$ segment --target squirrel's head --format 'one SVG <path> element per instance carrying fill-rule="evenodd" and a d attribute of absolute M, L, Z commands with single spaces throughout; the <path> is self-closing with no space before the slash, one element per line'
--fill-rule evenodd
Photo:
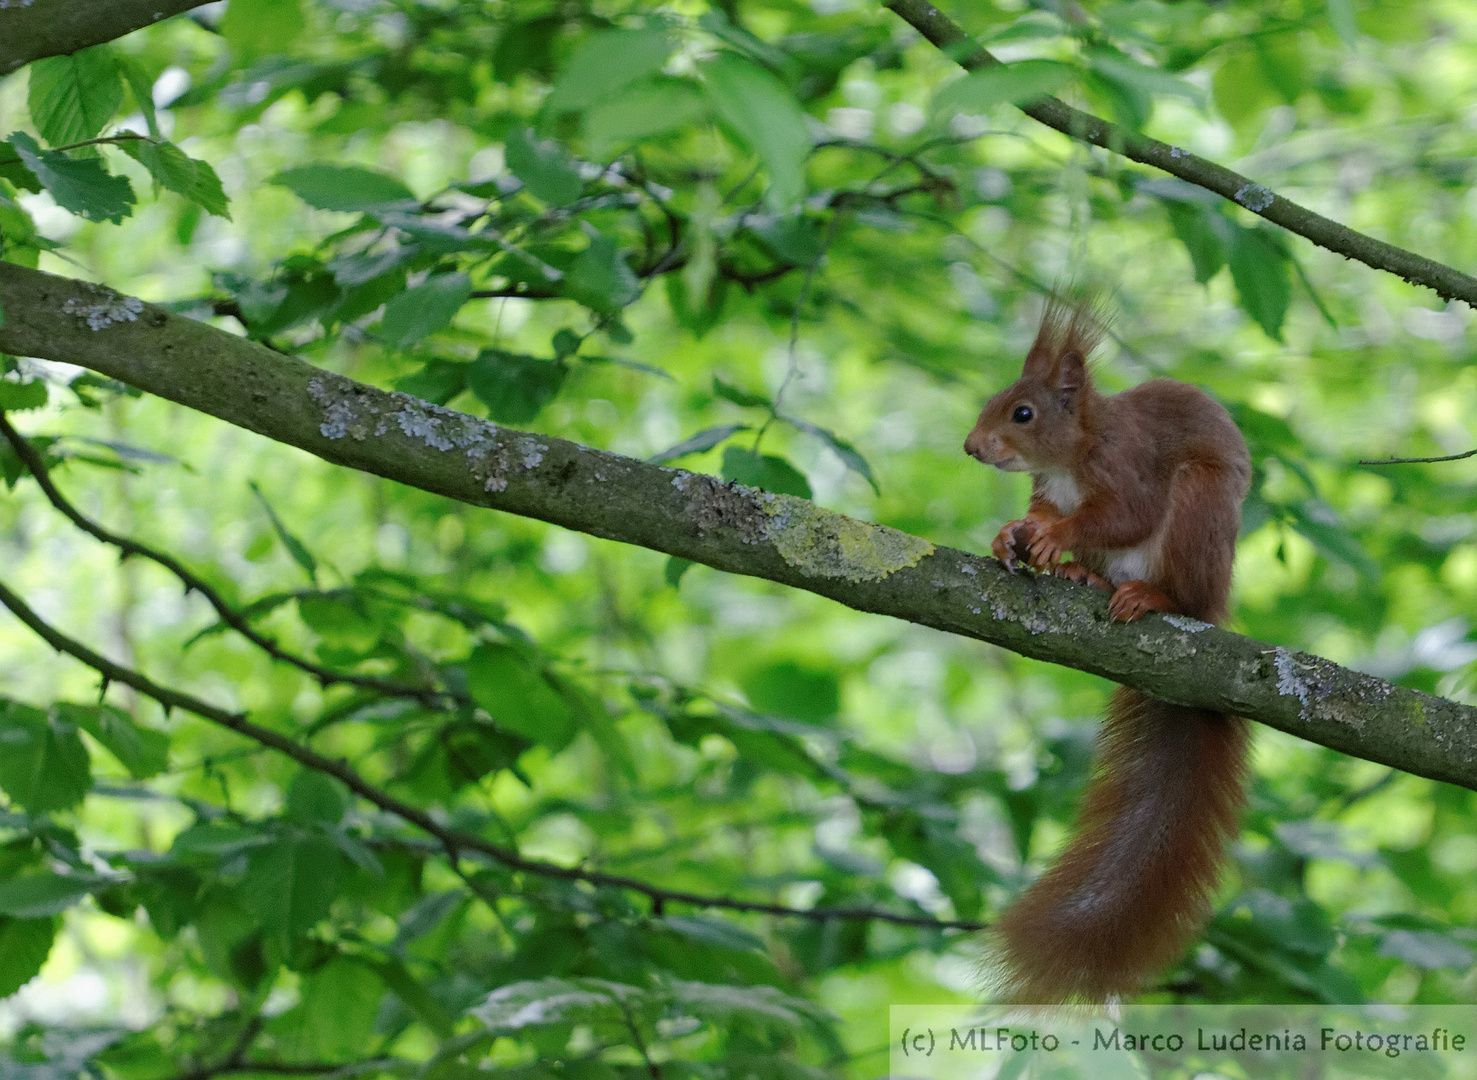
<path fill-rule="evenodd" d="M 1054 298 L 1049 301 L 1020 378 L 988 401 L 963 446 L 966 452 L 980 461 L 1005 471 L 1038 472 L 1070 466 L 1077 461 L 1087 438 L 1087 416 L 1094 395 L 1087 360 L 1102 335 L 1102 323 L 1090 301 L 1067 305 Z"/>

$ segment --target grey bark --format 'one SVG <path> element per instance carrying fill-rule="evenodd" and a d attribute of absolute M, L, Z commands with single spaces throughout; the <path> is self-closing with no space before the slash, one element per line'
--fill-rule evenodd
<path fill-rule="evenodd" d="M 81 49 L 116 39 L 133 31 L 200 6 L 200 0 L 0 0 L 0 75 L 8 74 L 36 59 L 70 54 Z"/>
<path fill-rule="evenodd" d="M 652 465 L 550 436 L 512 430 L 405 395 L 376 389 L 97 286 L 0 262 L 0 350 L 77 364 L 334 462 L 478 506 L 493 508 L 824 595 L 857 610 L 883 614 L 999 645 L 1028 656 L 1092 672 L 1169 701 L 1239 714 L 1342 752 L 1477 790 L 1477 709 L 1342 668 L 1326 660 L 1182 619 L 1151 616 L 1130 626 L 1109 621 L 1104 593 L 1062 581 L 1007 572 L 998 562 L 827 511 L 804 500 L 764 493 L 683 470 Z"/>

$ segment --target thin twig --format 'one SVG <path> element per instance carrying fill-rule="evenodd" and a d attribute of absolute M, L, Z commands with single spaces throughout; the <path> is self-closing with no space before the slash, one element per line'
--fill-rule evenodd
<path fill-rule="evenodd" d="M 1477 448 L 1458 454 L 1433 457 L 1393 458 L 1377 460 L 1359 460 L 1356 464 L 1370 466 L 1380 466 L 1400 464 L 1423 463 L 1437 463 L 1461 460 L 1477 456 Z"/>
<path fill-rule="evenodd" d="M 1316 213 L 1223 166 L 1075 108 L 1049 95 L 1019 106 L 1027 115 L 1075 140 L 1091 144 L 1158 169 L 1224 197 L 1242 207 L 1326 249 L 1433 290 L 1444 299 L 1459 299 L 1477 307 L 1477 279 L 1439 262 L 1373 238 Z M 885 5 L 968 71 L 998 66 L 1001 62 L 975 42 L 929 0 L 882 0 Z"/>
<path fill-rule="evenodd" d="M 388 696 L 413 698 L 430 708 L 437 708 L 452 696 L 448 692 L 403 684 L 369 675 L 338 672 L 291 653 L 257 630 L 211 586 L 167 553 L 158 551 L 136 540 L 112 532 L 85 516 L 66 499 L 55 485 L 42 456 L 9 422 L 4 412 L 0 410 L 0 430 L 53 506 L 80 529 L 102 542 L 119 548 L 124 558 L 135 556 L 149 559 L 175 575 L 189 591 L 198 592 L 215 611 L 220 621 L 246 638 L 273 658 L 311 674 L 323 686 L 338 684 L 352 685 Z"/>
<path fill-rule="evenodd" d="M 184 692 L 161 686 L 138 672 L 110 660 L 49 625 L 0 580 L 0 603 L 57 651 L 68 654 L 101 674 L 105 684 L 117 681 L 158 702 L 167 712 L 179 708 L 286 755 L 304 766 L 336 778 L 357 795 L 437 839 L 453 860 L 464 852 L 477 852 L 512 870 L 555 879 L 586 882 L 590 885 L 634 891 L 660 902 L 825 921 L 839 920 L 876 921 L 933 929 L 978 930 L 985 924 L 966 920 L 943 920 L 862 907 L 796 908 L 784 905 L 731 899 L 663 888 L 632 878 L 528 859 L 511 849 L 472 834 L 447 828 L 426 812 L 402 801 L 364 779 L 343 760 L 330 758 L 286 736 Z"/>

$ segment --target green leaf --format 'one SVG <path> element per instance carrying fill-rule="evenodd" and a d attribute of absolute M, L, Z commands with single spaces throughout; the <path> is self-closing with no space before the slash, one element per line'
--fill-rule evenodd
<path fill-rule="evenodd" d="M 301 541 L 287 529 L 273 508 L 254 481 L 249 481 L 250 488 L 266 512 L 276 535 L 294 560 L 307 574 L 310 580 L 316 584 L 317 560 Z"/>
<path fill-rule="evenodd" d="M 123 85 L 113 51 L 109 45 L 103 44 L 80 50 L 70 55 L 34 60 L 29 67 L 28 105 L 32 119 L 43 138 L 53 146 L 76 143 L 99 135 L 123 101 Z"/>
<path fill-rule="evenodd" d="M 79 805 L 91 786 L 90 760 L 86 748 L 72 723 L 37 709 L 15 702 L 0 701 L 0 786 L 14 803 L 35 814 L 67 809 Z"/>
<path fill-rule="evenodd" d="M 43 151 L 30 135 L 16 131 L 8 138 L 24 165 L 61 207 L 90 221 L 119 223 L 130 214 L 136 198 L 128 178 L 109 174 L 99 158 L 72 159 L 56 151 Z"/>
<path fill-rule="evenodd" d="M 707 428 L 684 440 L 648 458 L 649 463 L 660 464 L 692 454 L 706 451 L 720 444 L 739 431 L 750 430 L 750 426 L 745 424 L 731 424 Z"/>
<path fill-rule="evenodd" d="M 452 1034 L 457 1018 L 419 981 L 414 977 L 403 963 L 395 960 L 384 960 L 366 963 L 416 1017 L 440 1038 L 447 1038 Z M 339 1057 L 348 1057 L 347 1051 Z"/>
<path fill-rule="evenodd" d="M 60 920 L 54 917 L 21 919 L 11 918 L 0 919 L 0 998 L 8 997 L 34 978 L 46 961 L 60 925 Z"/>
<path fill-rule="evenodd" d="M 153 83 L 139 62 L 134 57 L 124 54 L 115 57 L 119 70 L 131 92 L 138 110 L 144 118 L 151 138 L 157 140 L 162 140 L 163 136 L 158 124 L 156 107 L 153 99 L 152 88 Z"/>
<path fill-rule="evenodd" d="M 350 806 L 350 795 L 340 781 L 316 770 L 303 768 L 296 773 L 287 792 L 286 811 L 288 817 L 302 824 L 321 823 L 338 824 Z"/>
<path fill-rule="evenodd" d="M 566 151 L 555 141 L 536 141 L 529 130 L 516 125 L 508 132 L 505 142 L 505 158 L 508 169 L 525 184 L 529 192 L 544 202 L 554 206 L 567 206 L 580 198 L 583 190 L 583 182 Z"/>
<path fill-rule="evenodd" d="M 712 382 L 713 391 L 715 395 L 742 407 L 755 407 L 773 411 L 774 406 L 770 398 L 747 391 L 714 375 Z"/>
<path fill-rule="evenodd" d="M 177 147 L 165 141 L 133 140 L 119 144 L 122 149 L 146 168 L 160 186 L 184 196 L 213 215 L 230 220 L 228 202 L 217 174 L 208 163 L 189 157 Z"/>
<path fill-rule="evenodd" d="M 1188 251 L 1192 261 L 1196 281 L 1204 285 L 1219 271 L 1226 261 L 1226 235 L 1236 227 L 1219 214 L 1188 202 L 1166 200 L 1165 205 L 1173 230 Z"/>
<path fill-rule="evenodd" d="M 830 722 L 840 711 L 840 684 L 835 672 L 804 667 L 792 660 L 784 660 L 752 670 L 741 679 L 740 685 L 753 708 L 761 712 L 817 724 Z"/>
<path fill-rule="evenodd" d="M 1076 69 L 1067 64 L 1046 60 L 1024 60 L 1018 62 L 981 68 L 945 85 L 934 97 L 931 110 L 937 115 L 949 115 L 957 113 L 983 114 L 1002 104 L 1023 104 L 1054 94 L 1071 83 L 1078 76 Z"/>
<path fill-rule="evenodd" d="M 1282 338 L 1282 326 L 1290 302 L 1291 288 L 1287 254 L 1279 239 L 1260 227 L 1236 229 L 1230 245 L 1228 259 L 1240 305 L 1264 331 L 1269 337 L 1280 342 Z"/>
<path fill-rule="evenodd" d="M 667 584 L 674 588 L 678 588 L 682 577 L 695 563 L 677 556 L 669 556 L 664 565 L 663 577 Z"/>
<path fill-rule="evenodd" d="M 1464 971 L 1471 967 L 1477 958 L 1471 949 L 1459 943 L 1446 934 L 1427 930 L 1394 929 L 1385 934 L 1379 946 L 1380 955 L 1393 957 L 1427 970 L 1435 970 L 1445 968 Z"/>
<path fill-rule="evenodd" d="M 470 365 L 464 362 L 434 359 L 428 362 L 420 369 L 395 381 L 395 389 L 438 405 L 444 405 L 467 388 L 467 376 Z"/>
<path fill-rule="evenodd" d="M 46 383 L 39 379 L 33 379 L 27 382 L 14 382 L 8 379 L 0 378 L 0 411 L 17 411 L 41 408 L 48 402 L 48 392 Z"/>
<path fill-rule="evenodd" d="M 350 212 L 369 211 L 385 206 L 415 201 L 415 196 L 401 181 L 390 175 L 358 167 L 317 164 L 284 170 L 271 178 L 268 182 L 287 187 L 309 205 L 319 209 Z"/>
<path fill-rule="evenodd" d="M 109 705 L 58 704 L 57 714 L 92 736 L 116 757 L 134 779 L 141 780 L 156 776 L 167 768 L 170 739 L 166 733 L 140 727 L 124 711 Z"/>
<path fill-rule="evenodd" d="M 525 423 L 534 419 L 545 405 L 557 395 L 568 371 L 563 364 L 530 356 L 489 348 L 482 351 L 466 370 L 466 385 L 487 408 L 492 419 L 511 424 Z"/>
<path fill-rule="evenodd" d="M 291 831 L 279 836 L 272 844 L 251 849 L 246 873 L 239 886 L 242 900 L 264 928 L 287 947 L 296 942 L 327 916 L 343 875 L 344 857 L 333 843 L 325 836 Z"/>
<path fill-rule="evenodd" d="M 855 446 L 827 429 L 803 420 L 784 416 L 786 422 L 825 441 L 838 455 L 850 470 L 859 474 L 869 483 L 875 493 L 881 493 L 869 464 Z"/>
<path fill-rule="evenodd" d="M 661 70 L 676 45 L 676 38 L 663 27 L 648 29 L 617 29 L 598 31 L 591 35 L 571 53 L 544 104 L 553 114 L 583 109 L 604 101 L 627 84 Z"/>
<path fill-rule="evenodd" d="M 1122 53 L 1106 47 L 1091 49 L 1087 54 L 1091 69 L 1100 76 L 1128 87 L 1147 97 L 1170 95 L 1185 98 L 1198 107 L 1203 107 L 1207 101 L 1202 90 L 1166 71 L 1141 64 Z"/>
<path fill-rule="evenodd" d="M 467 663 L 467 688 L 474 701 L 489 713 L 499 725 L 534 741 L 557 749 L 567 745 L 575 733 L 573 713 L 569 705 L 542 674 L 529 665 L 519 653 L 509 646 L 491 643 L 476 647 Z"/>
<path fill-rule="evenodd" d="M 709 112 L 709 102 L 698 86 L 689 81 L 672 78 L 662 78 L 628 86 L 614 97 L 596 103 L 586 112 L 583 129 L 590 155 L 603 161 L 628 145 L 698 123 Z"/>
<path fill-rule="evenodd" d="M 695 915 L 691 916 L 666 916 L 659 921 L 661 925 L 684 937 L 699 943 L 742 952 L 765 952 L 764 942 L 751 932 L 724 920 L 707 916 Z"/>
<path fill-rule="evenodd" d="M 596 234 L 591 239 L 588 247 L 575 258 L 561 286 L 561 293 L 602 314 L 614 314 L 637 299 L 641 292 L 641 285 L 615 242 L 602 234 Z"/>
<path fill-rule="evenodd" d="M 565 979 L 546 978 L 513 983 L 496 989 L 470 1013 L 492 1031 L 501 1032 L 519 1031 L 532 1027 L 578 1023 L 623 1022 L 629 1014 L 625 1009 L 645 1001 L 646 992 L 636 987 L 593 979 Z"/>
<path fill-rule="evenodd" d="M 765 198 L 771 209 L 784 210 L 796 204 L 805 192 L 804 167 L 813 143 L 805 113 L 795 98 L 770 72 L 731 52 L 723 52 L 701 66 L 708 95 L 725 126 L 744 145 L 757 154 L 770 179 Z"/>
<path fill-rule="evenodd" d="M 473 290 L 470 278 L 464 273 L 437 274 L 398 295 L 387 303 L 380 330 L 381 335 L 391 347 L 405 348 L 448 326 L 457 313 L 471 298 Z"/>
<path fill-rule="evenodd" d="M 53 873 L 34 873 L 0 880 L 0 915 L 21 919 L 39 919 L 59 914 L 77 903 L 85 896 L 105 885 L 111 883 L 111 879 L 95 875 L 65 875 Z"/>
<path fill-rule="evenodd" d="M 341 954 L 302 979 L 300 1003 L 269 1022 L 268 1033 L 287 1056 L 309 1060 L 320 1058 L 336 1061 L 352 1060 L 373 1042 L 375 1018 L 387 987 L 374 966 Z"/>
<path fill-rule="evenodd" d="M 217 28 L 241 60 L 249 61 L 259 56 L 290 51 L 293 40 L 307 27 L 301 0 L 231 0 Z"/>
<path fill-rule="evenodd" d="M 761 455 L 753 451 L 731 446 L 723 451 L 722 474 L 725 480 L 733 481 L 772 492 L 793 495 L 807 500 L 813 497 L 806 477 L 783 458 L 771 455 Z"/>

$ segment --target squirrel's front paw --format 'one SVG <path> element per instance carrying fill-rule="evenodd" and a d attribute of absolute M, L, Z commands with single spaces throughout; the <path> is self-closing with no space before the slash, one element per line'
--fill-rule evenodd
<path fill-rule="evenodd" d="M 1027 562 L 1032 567 L 1040 571 L 1053 571 L 1060 562 L 1063 554 L 1068 548 L 1057 525 L 1053 524 L 1037 529 L 1029 542 Z"/>
<path fill-rule="evenodd" d="M 992 543 L 992 554 L 1009 570 L 1014 570 L 1027 555 L 1029 545 L 1036 533 L 1039 522 L 1028 517 L 1008 522 L 1000 530 Z"/>

